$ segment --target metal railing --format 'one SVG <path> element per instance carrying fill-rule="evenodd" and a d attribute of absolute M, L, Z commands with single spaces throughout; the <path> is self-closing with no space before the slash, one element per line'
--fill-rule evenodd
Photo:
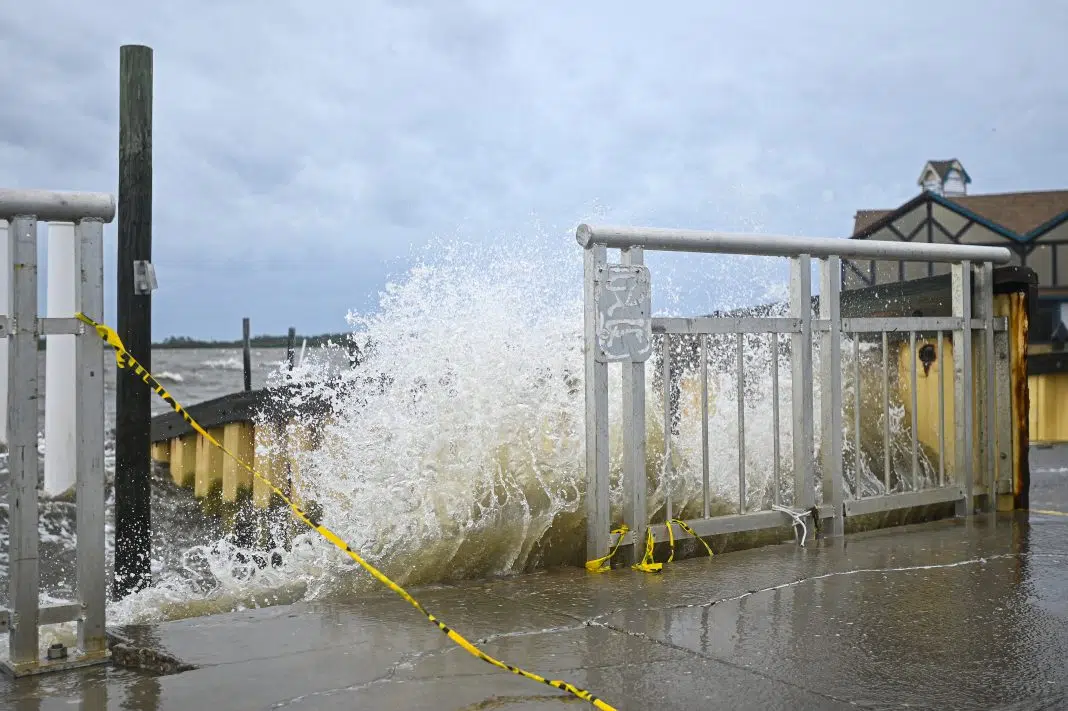
<path fill-rule="evenodd" d="M 38 314 L 38 222 L 74 223 L 77 310 L 103 321 L 103 225 L 115 216 L 115 199 L 109 194 L 0 189 L 0 228 L 6 220 L 8 259 L 3 263 L 10 279 L 8 312 L 0 318 L 0 335 L 7 338 L 7 437 L 10 477 L 8 493 L 10 610 L 0 610 L 0 632 L 8 632 L 9 658 L 2 665 L 6 672 L 16 676 L 95 663 L 108 659 L 105 629 L 105 603 L 104 349 L 99 336 L 73 317 L 40 318 Z M 47 406 L 75 409 L 76 446 L 73 460 L 77 511 L 77 603 L 41 607 L 40 602 L 38 503 L 39 473 L 38 430 L 38 342 L 41 335 L 75 335 L 75 391 L 67 402 L 57 398 Z M 68 656 L 65 649 L 50 650 L 42 660 L 39 648 L 41 625 L 78 622 L 78 652 Z"/>
<path fill-rule="evenodd" d="M 1007 357 L 999 367 L 998 355 L 1007 353 L 1006 322 L 993 315 L 992 268 L 1011 259 L 1009 249 L 994 247 L 735 234 L 668 229 L 579 225 L 575 237 L 584 250 L 587 515 L 587 557 L 599 558 L 608 551 L 611 538 L 608 363 L 622 366 L 622 457 L 623 521 L 630 530 L 621 540 L 635 563 L 649 529 L 657 542 L 669 540 L 668 522 L 675 517 L 673 451 L 678 413 L 671 391 L 688 362 L 674 368 L 674 345 L 681 339 L 698 340 L 701 425 L 701 513 L 684 520 L 697 535 L 704 536 L 790 526 L 795 517 L 816 517 L 830 535 L 843 535 L 845 517 L 955 501 L 957 515 L 969 514 L 975 494 L 997 489 L 995 447 L 1011 449 L 1007 406 L 1008 392 Z M 651 278 L 643 259 L 646 250 L 786 257 L 791 269 L 787 315 L 677 318 L 653 317 L 651 307 Z M 841 318 L 841 261 L 842 257 L 951 263 L 952 318 Z M 736 376 L 738 491 L 737 512 L 712 516 L 709 450 L 709 339 L 732 338 Z M 745 341 L 767 337 L 771 385 L 773 494 L 768 506 L 747 506 Z M 882 347 L 883 470 L 881 491 L 865 494 L 860 484 L 868 458 L 862 457 L 860 340 L 873 340 Z M 933 486 L 921 486 L 917 396 L 917 336 L 936 333 L 940 414 L 938 473 Z M 889 344 L 907 333 L 911 366 L 911 477 L 897 476 L 897 489 L 892 489 L 891 433 Z M 651 523 L 647 499 L 646 362 L 658 352 L 663 411 L 662 479 L 664 523 Z M 792 502 L 788 510 L 780 506 L 781 448 L 779 374 L 781 334 L 787 334 L 790 366 Z M 843 339 L 852 339 L 853 489 L 847 493 L 844 480 Z M 979 400 L 981 477 L 976 481 L 973 457 L 973 332 L 979 331 L 981 369 Z M 941 384 L 950 376 L 954 385 L 955 458 L 952 478 L 947 477 L 944 399 Z M 816 457 L 813 357 L 819 354 L 820 456 Z M 813 314 L 811 259 L 820 263 L 819 314 Z M 943 334 L 952 333 L 953 370 L 946 373 L 941 359 Z M 608 249 L 620 249 L 619 263 L 608 262 Z M 972 314 L 973 271 L 977 280 L 975 299 L 979 313 Z M 689 535 L 675 529 L 675 539 Z"/>

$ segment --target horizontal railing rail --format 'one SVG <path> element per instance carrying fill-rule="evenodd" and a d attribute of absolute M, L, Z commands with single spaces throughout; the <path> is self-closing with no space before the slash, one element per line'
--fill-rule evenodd
<path fill-rule="evenodd" d="M 584 249 L 596 244 L 609 248 L 627 249 L 638 248 L 653 251 L 669 251 L 788 257 L 807 255 L 811 257 L 837 257 L 956 263 L 967 261 L 1005 264 L 1011 260 L 1011 252 L 1007 248 L 950 244 L 918 243 L 768 235 L 677 229 L 582 225 L 577 228 L 576 240 Z"/>
<path fill-rule="evenodd" d="M 103 193 L 40 190 L 34 189 L 0 189 L 0 220 L 8 220 L 22 216 L 32 216 L 37 220 L 44 222 L 78 222 L 84 220 L 98 220 L 109 223 L 114 217 L 116 210 L 116 202 L 113 194 Z"/>

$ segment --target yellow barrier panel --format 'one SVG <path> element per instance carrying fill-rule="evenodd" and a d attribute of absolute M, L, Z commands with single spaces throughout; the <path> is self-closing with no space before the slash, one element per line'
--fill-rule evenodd
<path fill-rule="evenodd" d="M 359 564 L 373 576 L 425 615 L 429 621 L 467 652 L 487 663 L 515 674 L 569 693 L 603 711 L 617 711 L 614 707 L 591 693 L 562 680 L 551 680 L 500 661 L 488 655 L 436 618 L 408 593 L 356 553 L 348 544 L 330 530 L 314 521 L 269 480 L 222 445 L 194 420 L 186 411 L 146 369 L 141 366 L 125 348 L 117 333 L 109 327 L 98 323 L 81 313 L 76 313 L 75 317 L 95 329 L 99 336 L 114 349 L 118 368 L 123 369 L 129 367 L 199 434 L 236 461 L 253 476 L 267 483 L 271 489 L 292 511 L 295 516 Z"/>

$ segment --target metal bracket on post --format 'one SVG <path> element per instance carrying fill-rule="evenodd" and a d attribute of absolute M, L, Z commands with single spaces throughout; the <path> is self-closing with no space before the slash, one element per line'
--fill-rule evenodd
<path fill-rule="evenodd" d="M 149 295 L 158 288 L 158 282 L 156 276 L 154 266 L 151 262 L 142 260 L 133 261 L 134 277 L 134 291 L 135 295 Z"/>

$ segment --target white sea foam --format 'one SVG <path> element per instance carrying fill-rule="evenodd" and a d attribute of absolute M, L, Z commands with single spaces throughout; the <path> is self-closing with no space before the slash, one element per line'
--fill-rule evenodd
<path fill-rule="evenodd" d="M 210 359 L 203 361 L 202 366 L 208 368 L 226 370 L 243 370 L 243 365 L 242 360 L 237 357 L 229 357 L 227 358 L 222 358 Z"/>

